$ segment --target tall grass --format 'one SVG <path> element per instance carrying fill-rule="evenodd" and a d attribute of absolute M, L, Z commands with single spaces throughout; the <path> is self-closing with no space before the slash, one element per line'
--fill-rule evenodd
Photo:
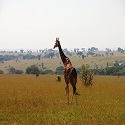
<path fill-rule="evenodd" d="M 56 82 L 56 75 L 46 75 L 40 76 L 36 79 L 35 75 L 0 75 L 0 125 L 50 125 L 54 124 L 65 125 L 73 124 L 77 125 L 105 125 L 109 124 L 114 125 L 124 125 L 125 123 L 125 77 L 118 78 L 113 76 L 94 76 L 94 83 L 92 87 L 85 87 L 78 80 L 77 89 L 80 94 L 81 94 L 78 98 L 78 105 L 76 105 L 75 98 L 70 105 L 66 105 L 65 87 L 65 83 L 63 77 L 61 82 Z M 70 102 L 72 95 L 72 89 L 70 85 Z"/>

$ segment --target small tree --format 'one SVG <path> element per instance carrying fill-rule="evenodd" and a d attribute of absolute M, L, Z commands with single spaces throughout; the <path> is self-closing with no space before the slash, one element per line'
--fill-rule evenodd
<path fill-rule="evenodd" d="M 26 74 L 39 74 L 40 72 L 40 71 L 36 65 L 32 65 L 26 69 Z"/>
<path fill-rule="evenodd" d="M 55 53 L 50 53 L 49 55 L 51 59 L 53 58 L 54 54 Z"/>
<path fill-rule="evenodd" d="M 23 71 L 22 70 L 18 70 L 12 67 L 10 68 L 9 69 L 9 74 L 23 74 Z"/>
<path fill-rule="evenodd" d="M 41 54 L 38 55 L 38 60 L 40 60 L 41 56 Z"/>
<path fill-rule="evenodd" d="M 83 64 L 82 63 L 81 70 L 82 68 L 81 73 L 80 79 L 85 86 L 89 86 L 93 84 L 93 74 L 91 70 L 86 66 Z"/>

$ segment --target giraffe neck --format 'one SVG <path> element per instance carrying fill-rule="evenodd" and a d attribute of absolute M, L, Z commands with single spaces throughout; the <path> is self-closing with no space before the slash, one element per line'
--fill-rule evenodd
<path fill-rule="evenodd" d="M 67 58 L 62 49 L 60 43 L 59 46 L 58 46 L 61 59 L 64 65 L 65 62 L 66 64 L 66 58 Z"/>

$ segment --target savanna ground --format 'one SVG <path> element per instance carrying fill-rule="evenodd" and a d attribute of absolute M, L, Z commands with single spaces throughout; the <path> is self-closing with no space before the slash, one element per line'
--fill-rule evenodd
<path fill-rule="evenodd" d="M 78 105 L 76 105 L 75 98 L 70 105 L 66 105 L 65 87 L 65 83 L 63 77 L 61 82 L 58 82 L 55 80 L 56 76 L 54 75 L 41 75 L 37 78 L 33 75 L 13 75 L 5 74 L 0 76 L 0 125 L 58 125 L 98 125 L 125 125 L 125 77 L 107 76 L 94 76 L 94 83 L 92 87 L 84 87 L 82 83 L 78 79 L 77 89 L 80 94 L 78 97 Z M 72 89 L 70 85 L 70 102 L 72 95 Z"/>

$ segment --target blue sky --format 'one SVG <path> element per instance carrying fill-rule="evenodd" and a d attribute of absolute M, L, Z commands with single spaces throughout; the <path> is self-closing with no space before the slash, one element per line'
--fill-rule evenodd
<path fill-rule="evenodd" d="M 92 47 L 105 48 L 109 48 L 120 47 L 125 49 L 125 0 L 0 0 L 0 49 L 37 49 L 52 48 L 55 42 L 55 37 L 59 37 L 61 42 L 62 48 L 87 48 Z"/>

